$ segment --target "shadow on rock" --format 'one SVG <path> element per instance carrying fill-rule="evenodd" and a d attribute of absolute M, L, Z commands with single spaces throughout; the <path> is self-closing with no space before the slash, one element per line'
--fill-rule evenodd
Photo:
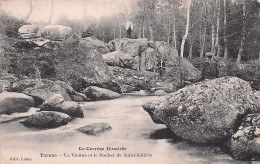
<path fill-rule="evenodd" d="M 178 142 L 182 140 L 178 137 L 171 131 L 167 128 L 162 128 L 164 129 L 159 129 L 154 131 L 151 133 L 150 134 L 150 138 L 153 139 L 173 139 L 173 142 Z"/>

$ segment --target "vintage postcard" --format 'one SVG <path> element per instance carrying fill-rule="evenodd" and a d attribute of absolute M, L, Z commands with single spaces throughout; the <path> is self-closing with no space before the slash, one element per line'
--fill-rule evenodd
<path fill-rule="evenodd" d="M 260 30 L 260 2 L 255 0 L 56 0 L 0 0 L 0 164 L 191 164 L 209 164 L 260 163 L 260 50 L 259 46 Z"/>

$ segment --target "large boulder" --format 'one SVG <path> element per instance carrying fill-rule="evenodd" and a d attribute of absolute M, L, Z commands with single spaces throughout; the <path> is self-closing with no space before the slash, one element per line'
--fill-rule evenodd
<path fill-rule="evenodd" d="M 116 67 L 115 65 L 114 67 L 110 66 L 109 68 L 111 69 L 113 73 L 116 78 L 122 89 L 122 92 L 129 92 L 138 90 L 142 89 L 143 90 L 149 90 L 150 86 L 149 84 L 151 80 L 157 77 L 158 75 L 157 73 L 146 71 L 140 71 L 131 69 Z"/>
<path fill-rule="evenodd" d="M 121 51 L 128 54 L 132 55 L 132 57 L 134 57 L 140 55 L 140 53 L 139 49 L 142 47 L 146 47 L 148 43 L 148 40 L 146 38 L 138 39 L 119 38 L 113 40 L 108 43 L 110 45 L 113 41 L 116 51 Z"/>
<path fill-rule="evenodd" d="M 54 82 L 64 88 L 74 102 L 74 98 L 78 99 L 79 100 L 80 98 L 80 101 L 86 101 L 90 100 L 84 95 L 86 94 L 80 93 L 78 92 L 73 89 L 68 83 L 58 80 Z"/>
<path fill-rule="evenodd" d="M 115 52 L 111 52 L 106 54 L 102 56 L 104 60 L 108 65 L 113 66 L 117 66 L 125 68 L 132 68 L 133 66 L 133 57 L 131 55 L 118 51 L 113 51 Z"/>
<path fill-rule="evenodd" d="M 21 38 L 26 39 L 28 39 L 35 38 L 38 30 L 39 30 L 39 27 L 36 25 L 25 25 L 21 26 L 18 30 L 18 32 L 21 37 Z"/>
<path fill-rule="evenodd" d="M 148 48 L 144 51 L 141 53 L 140 64 L 140 70 L 145 71 L 153 71 L 157 69 L 157 67 L 156 67 L 158 63 L 159 59 L 159 55 L 154 48 L 150 48 L 150 47 Z"/>
<path fill-rule="evenodd" d="M 70 101 L 71 99 L 70 97 L 64 88 L 57 84 L 53 82 L 49 82 L 51 83 L 40 85 L 42 86 L 37 86 L 25 89 L 23 92 L 23 93 L 33 97 L 35 99 L 36 103 L 35 106 L 40 105 L 46 100 L 55 94 L 61 94 L 63 98 L 67 101 Z"/>
<path fill-rule="evenodd" d="M 235 159 L 246 160 L 260 160 L 260 113 L 255 113 L 257 114 L 250 114 L 246 116 L 238 130 L 234 135 L 232 135 L 230 142 L 230 148 L 231 154 Z"/>
<path fill-rule="evenodd" d="M 246 114 L 259 111 L 260 106 L 256 98 L 253 94 L 251 87 L 247 82 L 235 77 L 225 77 L 212 80 L 208 80 L 188 86 L 175 92 L 159 101 L 149 102 L 143 105 L 143 107 L 153 118 L 157 118 L 178 136 L 186 140 L 202 143 L 218 143 L 231 137 L 235 130 L 239 127 L 239 123 Z"/>
<path fill-rule="evenodd" d="M 70 116 L 64 113 L 57 112 L 51 111 L 40 111 L 42 112 L 38 112 L 30 116 L 25 120 L 21 122 L 24 126 L 28 127 L 45 128 L 55 128 L 60 126 L 67 125 L 71 120 Z"/>
<path fill-rule="evenodd" d="M 102 41 L 97 39 L 93 37 L 86 37 L 88 38 L 84 38 L 80 39 L 80 44 L 83 44 L 88 48 L 92 50 L 95 50 L 101 54 L 105 54 L 110 52 L 108 45 Z"/>
<path fill-rule="evenodd" d="M 0 94 L 0 114 L 11 114 L 16 112 L 20 113 L 23 112 L 27 112 L 31 106 L 32 108 L 34 104 L 34 99 L 31 97 L 21 93 L 9 92 L 5 92 Z"/>
<path fill-rule="evenodd" d="M 45 26 L 38 31 L 37 35 L 46 39 L 55 40 L 62 40 L 66 39 L 70 37 L 72 33 L 72 29 L 69 27 L 64 26 L 60 25 L 49 25 Z"/>
<path fill-rule="evenodd" d="M 110 90 L 102 88 L 100 88 L 95 86 L 91 86 L 87 88 L 82 92 L 86 95 L 86 96 L 92 100 L 104 100 L 118 98 L 122 96 L 116 92 L 114 92 Z"/>
<path fill-rule="evenodd" d="M 80 106 L 77 102 L 71 101 L 64 101 L 62 104 L 62 108 L 61 112 L 65 113 L 71 116 L 72 117 L 78 117 L 83 118 L 84 116 L 84 114 Z"/>
<path fill-rule="evenodd" d="M 44 102 L 41 106 L 41 108 L 40 106 L 41 111 L 59 111 L 59 113 L 62 108 L 62 104 L 64 101 L 64 99 L 61 94 L 55 94 L 51 96 L 51 97 L 44 101 Z"/>
<path fill-rule="evenodd" d="M 141 52 L 145 51 L 146 47 L 148 47 L 147 44 L 148 44 L 148 40 L 144 38 L 142 39 L 136 39 L 118 38 L 120 39 L 115 39 L 109 42 L 108 44 L 111 45 L 113 41 L 114 45 L 116 51 L 120 51 L 124 53 L 128 54 L 132 56 L 134 60 L 133 69 L 135 69 L 139 70 L 140 68 L 140 60 Z"/>
<path fill-rule="evenodd" d="M 80 118 L 84 117 L 83 111 L 81 109 L 78 103 L 77 102 L 69 101 L 64 101 L 64 99 L 61 94 L 56 94 L 54 95 L 48 99 L 41 105 L 40 110 L 43 111 L 55 111 L 68 114 L 69 116 L 74 117 L 80 117 Z"/>
<path fill-rule="evenodd" d="M 86 53 L 86 57 L 84 62 L 85 72 L 82 77 L 82 79 L 86 85 L 86 86 L 82 88 L 86 88 L 88 86 L 96 86 L 109 89 L 119 93 L 121 92 L 120 84 L 119 86 L 117 79 L 115 78 L 105 62 L 104 61 L 100 54 L 100 53 L 95 50 L 91 50 L 87 55 Z M 82 45 L 80 46 L 84 46 L 86 45 Z"/>
<path fill-rule="evenodd" d="M 79 128 L 78 131 L 79 131 L 85 134 L 90 135 L 98 135 L 107 131 L 111 129 L 112 129 L 110 125 L 107 123 L 92 123 L 94 124 L 87 125 Z"/>

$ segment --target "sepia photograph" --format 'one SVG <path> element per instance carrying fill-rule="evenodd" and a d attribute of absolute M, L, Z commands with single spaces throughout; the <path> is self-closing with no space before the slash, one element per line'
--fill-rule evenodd
<path fill-rule="evenodd" d="M 0 164 L 260 164 L 260 0 L 0 0 Z"/>

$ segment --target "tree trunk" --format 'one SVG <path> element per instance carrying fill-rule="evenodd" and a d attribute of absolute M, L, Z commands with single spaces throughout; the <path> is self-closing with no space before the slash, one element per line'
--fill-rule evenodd
<path fill-rule="evenodd" d="M 219 37 L 219 33 L 220 19 L 220 1 L 218 0 L 216 0 L 217 10 L 217 23 L 216 27 L 217 25 L 216 30 L 216 35 L 215 48 L 215 52 L 214 56 L 215 54 L 219 57 L 220 57 L 221 47 L 220 48 Z"/>
<path fill-rule="evenodd" d="M 24 19 L 25 22 L 27 22 L 31 15 L 33 10 L 33 7 L 32 0 L 29 0 L 29 7 L 30 7 L 29 11 Z"/>
<path fill-rule="evenodd" d="M 203 31 L 201 26 L 201 41 L 200 46 L 201 44 L 200 51 L 200 58 L 203 58 L 204 54 L 205 45 L 206 37 L 206 30 L 207 26 L 206 28 L 207 23 L 206 25 L 207 13 L 207 9 L 206 2 L 204 2 L 203 5 L 205 8 L 204 13 L 205 11 L 204 20 L 204 29 Z M 203 20 L 203 10 L 201 13 L 201 17 Z"/>
<path fill-rule="evenodd" d="M 120 36 L 118 37 L 122 38 L 122 28 L 120 24 L 119 27 L 119 34 Z"/>
<path fill-rule="evenodd" d="M 145 27 L 143 25 L 142 30 L 142 38 L 145 38 Z"/>
<path fill-rule="evenodd" d="M 115 27 L 113 27 L 113 39 L 117 38 L 116 37 Z"/>
<path fill-rule="evenodd" d="M 51 0 L 51 9 L 49 18 L 48 23 L 49 24 L 51 24 L 53 16 L 53 6 L 54 8 L 53 4 L 54 6 L 54 2 L 55 1 Z"/>
<path fill-rule="evenodd" d="M 190 42 L 189 53 L 188 58 L 191 59 L 192 57 L 192 55 L 193 51 L 192 53 L 193 49 L 193 23 L 192 16 L 190 13 Z M 191 8 L 192 10 L 192 7 Z"/>
<path fill-rule="evenodd" d="M 214 57 L 215 53 L 215 23 L 214 25 L 215 21 L 214 23 L 215 19 L 215 8 L 213 3 L 213 16 L 212 21 L 211 25 L 212 23 L 211 27 L 212 39 L 211 52 L 213 55 Z"/>
<path fill-rule="evenodd" d="M 192 54 L 193 52 L 192 53 L 193 49 L 193 40 L 192 36 L 193 38 L 192 34 L 193 35 L 191 31 L 190 44 L 189 54 L 188 58 L 191 59 L 192 58 Z"/>
<path fill-rule="evenodd" d="M 102 38 L 103 42 L 105 42 L 105 33 L 103 28 L 102 35 L 103 35 Z"/>
<path fill-rule="evenodd" d="M 242 2 L 243 8 L 243 16 L 242 29 L 241 38 L 241 42 L 239 50 L 237 59 L 236 63 L 239 64 L 241 61 L 241 57 L 244 50 L 244 46 L 245 40 L 246 36 L 245 38 L 246 30 L 245 28 L 246 24 L 246 6 L 244 1 Z"/>
<path fill-rule="evenodd" d="M 152 21 L 149 26 L 150 38 L 151 41 L 154 41 L 154 37 L 153 28 Z"/>
<path fill-rule="evenodd" d="M 227 2 L 228 1 L 224 0 L 224 37 L 223 35 L 224 39 L 224 59 L 227 59 L 228 57 L 228 46 L 227 43 L 228 45 L 227 40 L 227 36 L 226 38 L 227 33 L 226 35 L 227 29 Z"/>
<path fill-rule="evenodd" d="M 142 38 L 145 38 L 145 9 L 146 11 L 145 4 L 143 8 L 143 13 L 142 26 Z"/>
<path fill-rule="evenodd" d="M 177 41 L 176 36 L 176 31 L 175 18 L 175 14 L 174 12 L 173 21 L 173 36 L 174 44 L 174 48 L 178 49 L 177 48 L 177 42 L 176 39 Z"/>
<path fill-rule="evenodd" d="M 184 56 L 184 47 L 186 39 L 188 35 L 189 28 L 189 24 L 190 10 L 191 0 L 188 0 L 187 3 L 188 3 L 187 6 L 187 21 L 185 34 L 182 40 L 181 46 L 181 50 L 180 57 L 183 58 Z"/>
<path fill-rule="evenodd" d="M 168 25 L 168 41 L 167 39 L 168 44 L 170 44 L 171 32 L 171 28 L 170 30 L 171 26 L 171 23 L 170 18 L 169 16 Z"/>

